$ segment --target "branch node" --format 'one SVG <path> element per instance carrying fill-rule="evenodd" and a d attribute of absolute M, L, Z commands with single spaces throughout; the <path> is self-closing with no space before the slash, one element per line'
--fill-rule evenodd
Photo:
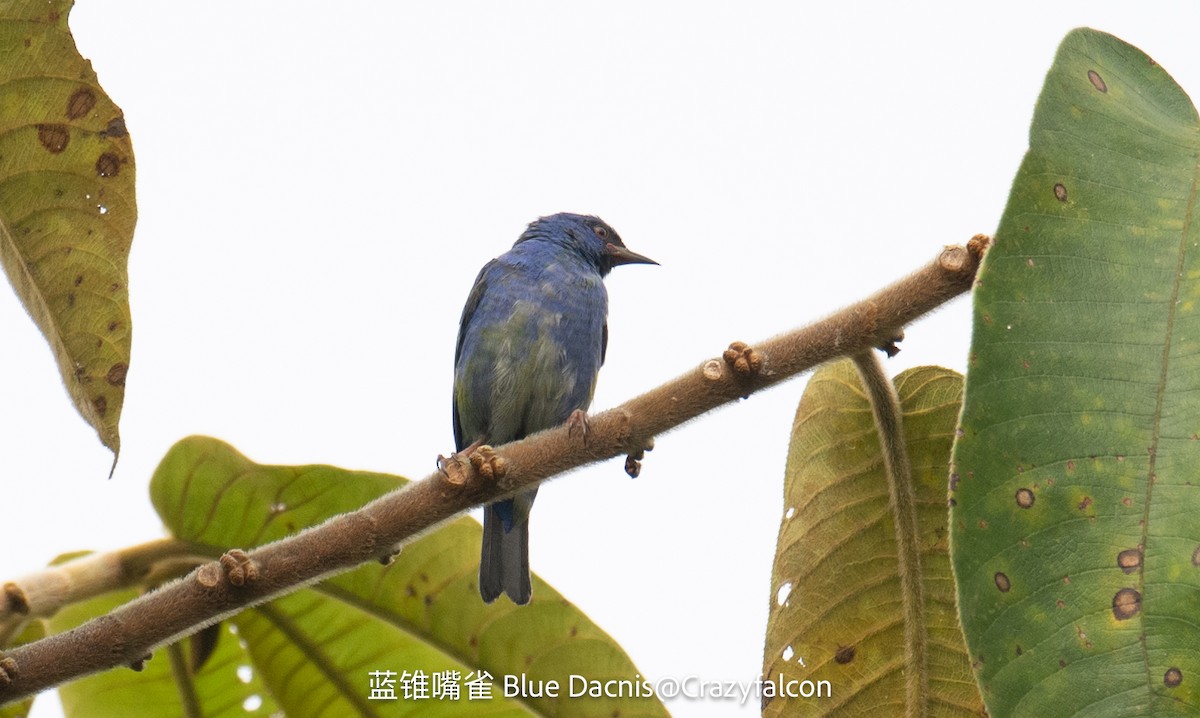
<path fill-rule="evenodd" d="M 943 270 L 956 273 L 960 272 L 969 265 L 971 258 L 969 251 L 964 247 L 956 245 L 947 245 L 939 256 L 938 261 L 939 265 Z"/>
<path fill-rule="evenodd" d="M 196 572 L 195 576 L 197 582 L 203 587 L 209 589 L 217 587 L 220 583 L 222 574 L 221 567 L 216 564 L 208 563 L 201 566 Z"/>
<path fill-rule="evenodd" d="M 629 452 L 628 458 L 636 461 L 640 461 L 644 459 L 645 453 L 654 449 L 655 443 L 654 437 L 649 437 L 642 441 L 640 447 Z"/>
<path fill-rule="evenodd" d="M 621 448 L 617 450 L 624 450 L 635 444 L 635 413 L 623 407 L 616 410 L 616 421 L 613 430 L 613 438 L 615 446 Z"/>
<path fill-rule="evenodd" d="M 738 377 L 742 379 L 747 379 L 760 373 L 763 365 L 762 355 L 752 347 L 743 342 L 735 341 L 729 345 L 723 354 L 723 358 L 726 364 L 730 366 Z"/>
<path fill-rule="evenodd" d="M 11 684 L 19 674 L 19 667 L 16 660 L 8 656 L 0 656 L 0 685 L 6 686 Z"/>
<path fill-rule="evenodd" d="M 496 455 L 493 448 L 488 445 L 480 445 L 469 457 L 470 464 L 483 479 L 489 482 L 495 482 L 505 477 L 508 467 L 508 462 L 503 457 Z"/>
<path fill-rule="evenodd" d="M 231 549 L 220 557 L 219 562 L 221 569 L 231 585 L 240 587 L 258 580 L 258 567 L 250 557 L 241 549 Z"/>
<path fill-rule="evenodd" d="M 129 668 L 137 672 L 143 671 L 145 667 L 145 663 L 152 658 L 152 653 L 146 653 L 145 655 L 129 664 Z"/>
<path fill-rule="evenodd" d="M 378 562 L 384 566 L 389 566 L 393 564 L 396 558 L 401 552 L 401 546 L 397 545 L 388 552 L 378 557 Z"/>
<path fill-rule="evenodd" d="M 29 615 L 31 608 L 27 596 L 22 588 L 14 582 L 6 582 L 3 586 L 3 593 L 8 609 L 17 614 L 24 615 Z"/>
<path fill-rule="evenodd" d="M 896 345 L 903 340 L 905 335 L 903 329 L 898 329 L 893 336 L 883 341 L 877 348 L 882 351 L 890 358 L 896 356 L 900 351 L 900 347 Z"/>
<path fill-rule="evenodd" d="M 723 374 L 721 361 L 714 359 L 705 363 L 702 369 L 702 371 L 704 378 L 710 381 L 717 381 L 721 379 Z"/>
<path fill-rule="evenodd" d="M 976 261 L 980 261 L 992 243 L 992 238 L 985 234 L 976 234 L 968 241 L 967 248 Z"/>

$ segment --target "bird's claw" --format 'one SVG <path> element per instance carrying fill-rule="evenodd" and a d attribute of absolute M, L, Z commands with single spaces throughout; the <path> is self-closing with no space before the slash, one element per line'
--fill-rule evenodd
<path fill-rule="evenodd" d="M 737 375 L 743 378 L 748 378 L 760 373 L 763 366 L 762 356 L 752 347 L 740 341 L 735 341 L 729 345 L 723 354 L 723 359 Z"/>
<path fill-rule="evenodd" d="M 459 461 L 459 453 L 455 453 L 448 457 L 439 454 L 437 458 L 437 468 L 449 484 L 460 486 L 465 483 L 466 479 L 465 473 Z"/>
<path fill-rule="evenodd" d="M 250 557 L 241 549 L 232 549 L 220 556 L 219 563 L 224 574 L 231 585 L 239 587 L 258 579 L 258 567 Z"/>
<path fill-rule="evenodd" d="M 438 454 L 436 465 L 439 471 L 451 485 L 460 486 L 466 482 L 466 475 L 461 462 L 483 445 L 483 439 L 478 439 L 462 450 L 454 453 L 449 457 Z"/>
<path fill-rule="evenodd" d="M 456 452 L 449 457 L 438 455 L 437 467 L 451 485 L 462 486 L 467 482 L 468 476 L 463 463 L 468 463 L 484 480 L 493 481 L 503 478 L 507 470 L 507 462 L 503 457 L 497 456 L 491 446 L 484 444 L 482 440 L 477 440 L 463 450 Z"/>
<path fill-rule="evenodd" d="M 584 444 L 587 443 L 590 432 L 590 422 L 586 413 L 581 409 L 576 409 L 570 415 L 567 420 L 568 436 L 571 437 L 578 431 Z"/>

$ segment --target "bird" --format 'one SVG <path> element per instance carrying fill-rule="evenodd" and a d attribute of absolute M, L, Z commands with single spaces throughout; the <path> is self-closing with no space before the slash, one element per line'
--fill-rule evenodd
<path fill-rule="evenodd" d="M 456 451 L 468 453 L 482 444 L 500 445 L 564 423 L 580 424 L 586 441 L 586 410 L 591 403 L 608 342 L 607 314 L 608 296 L 602 279 L 617 265 L 658 263 L 627 248 L 615 230 L 596 216 L 560 212 L 531 222 L 509 251 L 487 263 L 478 274 L 461 314 L 454 361 L 453 426 Z M 529 566 L 529 513 L 537 493 L 537 487 L 485 506 L 478 587 L 484 603 L 491 603 L 503 592 L 516 605 L 528 604 L 532 593 Z"/>

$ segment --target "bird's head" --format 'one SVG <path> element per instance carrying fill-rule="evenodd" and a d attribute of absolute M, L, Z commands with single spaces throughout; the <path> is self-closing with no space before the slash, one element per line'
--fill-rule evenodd
<path fill-rule="evenodd" d="M 560 213 L 537 219 L 531 223 L 517 243 L 532 240 L 549 241 L 577 254 L 596 267 L 602 277 L 618 265 L 640 263 L 658 265 L 656 261 L 628 249 L 616 231 L 598 217 L 568 213 Z"/>

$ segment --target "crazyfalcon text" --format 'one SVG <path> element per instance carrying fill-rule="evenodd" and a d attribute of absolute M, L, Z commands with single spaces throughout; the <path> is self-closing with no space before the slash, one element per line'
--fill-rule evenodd
<path fill-rule="evenodd" d="M 502 685 L 503 697 L 538 698 L 542 697 L 599 698 L 657 698 L 664 700 L 679 698 L 687 699 L 736 700 L 743 705 L 752 699 L 781 697 L 798 698 L 832 698 L 832 686 L 829 680 L 818 681 L 790 679 L 779 673 L 770 680 L 760 678 L 749 681 L 721 681 L 704 679 L 693 675 L 682 678 L 663 678 L 653 681 L 636 674 L 633 679 L 599 680 L 576 674 L 569 674 L 566 686 L 557 680 L 532 679 L 522 673 L 504 675 Z"/>

